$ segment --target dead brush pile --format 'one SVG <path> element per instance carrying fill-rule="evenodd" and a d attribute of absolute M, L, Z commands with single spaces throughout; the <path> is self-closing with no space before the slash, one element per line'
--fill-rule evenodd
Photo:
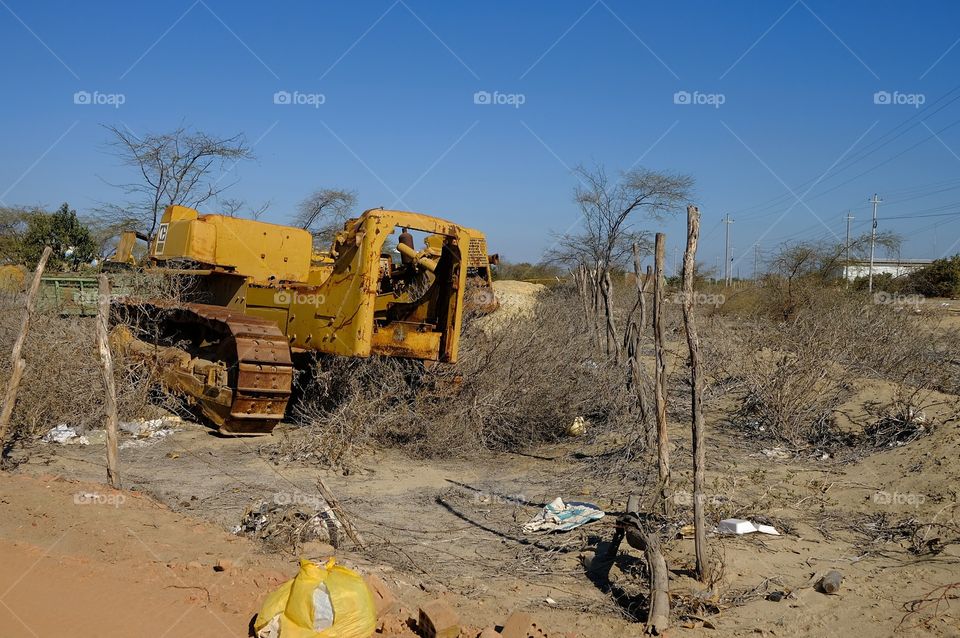
<path fill-rule="evenodd" d="M 914 413 L 920 410 L 929 392 L 951 385 L 950 376 L 936 362 L 944 358 L 944 350 L 928 318 L 872 302 L 865 295 L 824 287 L 811 303 L 793 310 L 788 321 L 763 312 L 721 317 L 706 324 L 703 339 L 713 379 L 741 397 L 741 407 L 732 420 L 738 426 L 796 449 L 839 442 L 833 412 L 853 393 L 860 378 L 880 379 L 896 385 L 896 405 L 889 406 L 891 411 Z"/>
<path fill-rule="evenodd" d="M 463 455 L 483 449 L 516 450 L 560 438 L 578 415 L 583 417 L 598 429 L 615 427 L 629 410 L 622 369 L 600 357 L 583 328 L 579 300 L 563 289 L 541 292 L 530 314 L 521 315 L 492 329 L 469 319 L 462 333 L 458 364 L 426 367 L 419 363 L 386 359 L 354 360 L 331 358 L 318 358 L 307 392 L 294 409 L 299 426 L 278 445 L 265 450 L 270 456 L 339 465 L 349 464 L 356 455 L 372 445 L 398 447 L 426 457 Z"/>

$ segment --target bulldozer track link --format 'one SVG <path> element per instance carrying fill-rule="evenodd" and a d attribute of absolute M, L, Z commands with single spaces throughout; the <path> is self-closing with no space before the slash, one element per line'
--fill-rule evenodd
<path fill-rule="evenodd" d="M 123 310 L 140 321 L 147 319 L 155 324 L 166 322 L 180 326 L 203 327 L 208 334 L 216 334 L 220 341 L 220 362 L 226 365 L 230 400 L 227 406 L 221 392 L 202 393 L 181 387 L 174 388 L 194 399 L 204 414 L 216 424 L 220 433 L 227 435 L 255 435 L 270 434 L 277 423 L 282 421 L 291 392 L 293 377 L 293 365 L 288 341 L 275 323 L 220 306 L 193 303 L 173 304 L 156 301 L 143 302 L 120 302 Z"/>

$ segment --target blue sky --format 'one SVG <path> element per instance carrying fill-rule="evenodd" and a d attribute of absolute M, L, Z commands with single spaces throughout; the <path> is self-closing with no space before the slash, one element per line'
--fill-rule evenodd
<path fill-rule="evenodd" d="M 843 237 L 846 212 L 853 211 L 855 233 L 869 230 L 869 195 L 881 194 L 880 227 L 904 234 L 902 256 L 921 258 L 960 248 L 960 99 L 960 3 L 928 2 L 790 0 L 656 3 L 607 0 L 567 2 L 428 2 L 423 0 L 259 3 L 194 0 L 89 3 L 0 0 L 0 48 L 4 97 L 0 102 L 0 200 L 7 204 L 72 205 L 84 214 L 101 202 L 123 201 L 110 184 L 133 177 L 107 150 L 103 123 L 124 126 L 136 134 L 167 131 L 182 123 L 223 136 L 245 132 L 258 159 L 234 167 L 232 196 L 270 205 L 264 219 L 283 223 L 307 193 L 325 185 L 357 189 L 361 208 L 395 206 L 443 216 L 486 231 L 492 248 L 512 260 L 536 260 L 550 244 L 549 232 L 569 229 L 579 218 L 570 196 L 577 179 L 569 171 L 579 163 L 602 163 L 611 174 L 635 166 L 691 173 L 705 222 L 701 259 L 714 266 L 723 249 L 722 215 L 731 213 L 736 270 L 749 277 L 756 242 L 765 255 L 783 240 Z M 667 232 L 671 252 L 680 246 L 684 225 L 681 217 L 647 227 Z M 123 105 L 73 103 L 77 91 L 122 96 Z M 302 104 L 275 104 L 276 92 L 285 91 Z M 476 103 L 475 94 L 485 91 L 500 103 Z"/>

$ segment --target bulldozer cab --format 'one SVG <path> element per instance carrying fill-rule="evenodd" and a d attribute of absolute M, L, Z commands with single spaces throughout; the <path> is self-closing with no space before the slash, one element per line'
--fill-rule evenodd
<path fill-rule="evenodd" d="M 465 236 L 462 228 L 444 220 L 408 212 L 374 209 L 347 223 L 345 229 L 338 234 L 331 251 L 334 261 L 331 271 L 316 292 L 324 302 L 316 307 L 316 318 L 319 325 L 330 324 L 319 337 L 335 341 L 334 349 L 343 348 L 356 357 L 374 354 L 451 362 L 456 360 L 462 314 L 462 294 L 467 274 L 461 250 Z M 387 241 L 402 229 L 426 234 L 424 245 L 420 250 L 398 241 L 393 249 Z M 401 259 L 394 260 L 394 249 Z"/>

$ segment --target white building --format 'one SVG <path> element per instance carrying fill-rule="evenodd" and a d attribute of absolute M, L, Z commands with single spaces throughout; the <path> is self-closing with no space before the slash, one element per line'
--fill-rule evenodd
<path fill-rule="evenodd" d="M 897 277 L 903 276 L 924 266 L 931 264 L 933 260 L 923 259 L 875 259 L 873 263 L 873 272 L 874 276 L 887 273 Z M 852 281 L 860 277 L 869 277 L 870 265 L 869 259 L 860 261 L 852 261 L 843 268 L 844 279 Z"/>

